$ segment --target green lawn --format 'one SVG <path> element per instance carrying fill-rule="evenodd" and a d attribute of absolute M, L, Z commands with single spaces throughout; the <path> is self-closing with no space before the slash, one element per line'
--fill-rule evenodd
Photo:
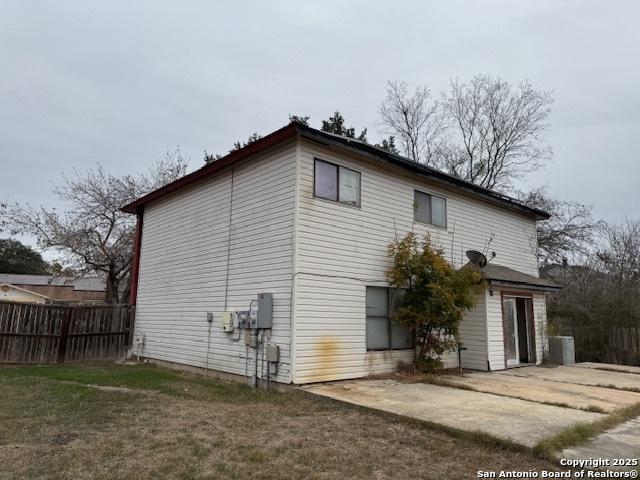
<path fill-rule="evenodd" d="M 552 469 L 550 464 L 529 454 L 456 437 L 413 423 L 313 398 L 301 392 L 273 393 L 255 392 L 241 384 L 211 380 L 149 365 L 120 365 L 104 364 L 0 368 L 0 478 L 133 478 L 231 478 L 279 479 L 300 478 L 334 479 L 353 478 L 476 478 L 476 471 L 482 469 Z"/>

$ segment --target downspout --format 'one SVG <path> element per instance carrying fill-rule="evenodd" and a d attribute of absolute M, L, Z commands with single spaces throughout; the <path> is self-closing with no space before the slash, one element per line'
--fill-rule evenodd
<path fill-rule="evenodd" d="M 233 194 L 234 194 L 234 165 L 232 164 L 230 169 L 231 173 L 230 184 L 230 190 L 228 230 L 226 261 L 225 283 L 223 312 L 226 312 L 228 307 L 228 289 L 229 279 L 230 259 L 232 232 Z M 205 368 L 205 376 L 207 376 L 209 367 L 209 360 L 211 343 L 212 325 L 211 320 L 208 324 L 207 345 L 206 349 Z"/>
<path fill-rule="evenodd" d="M 133 342 L 135 329 L 137 294 L 139 278 L 140 260 L 143 224 L 143 211 L 144 207 L 140 207 L 137 211 L 136 227 L 134 239 L 134 250 L 132 260 L 132 268 L 130 276 L 130 292 L 129 303 L 131 307 L 131 319 L 127 341 L 128 349 L 133 345 Z M 141 344 L 139 341 L 137 356 L 139 362 L 140 348 Z"/>
<path fill-rule="evenodd" d="M 232 163 L 231 168 L 230 191 L 228 230 L 228 233 L 226 259 L 225 287 L 224 300 L 224 304 L 223 311 L 227 311 L 228 303 L 228 287 L 229 281 L 230 259 L 231 246 L 232 234 L 232 218 L 233 208 L 234 186 L 234 166 Z"/>
<path fill-rule="evenodd" d="M 295 341 L 296 330 L 295 325 L 297 312 L 296 289 L 296 285 L 298 270 L 298 241 L 299 237 L 298 233 L 299 223 L 299 198 L 300 194 L 299 187 L 300 183 L 299 178 L 300 172 L 301 150 L 300 145 L 301 139 L 299 132 L 296 137 L 296 146 L 294 178 L 294 212 L 292 242 L 292 264 L 291 287 L 290 329 L 289 366 L 289 371 L 290 383 L 294 383 L 296 346 Z"/>
<path fill-rule="evenodd" d="M 137 296 L 139 273 L 141 244 L 142 240 L 143 216 L 143 208 L 141 208 L 136 213 L 137 217 L 136 228 L 134 240 L 134 249 L 132 261 L 132 269 L 130 279 L 131 285 L 129 303 L 130 305 L 135 306 L 137 302 Z"/>
<path fill-rule="evenodd" d="M 490 350 L 489 320 L 488 311 L 488 304 L 492 295 L 489 293 L 492 291 L 493 287 L 489 281 L 489 285 L 484 289 L 484 304 L 485 334 L 485 346 L 487 365 L 487 371 L 491 371 Z"/>

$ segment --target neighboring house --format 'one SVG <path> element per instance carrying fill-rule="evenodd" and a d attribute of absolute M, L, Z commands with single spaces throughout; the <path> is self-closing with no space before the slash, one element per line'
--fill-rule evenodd
<path fill-rule="evenodd" d="M 0 283 L 0 302 L 4 301 L 7 302 L 34 303 L 42 304 L 43 303 L 51 303 L 51 299 L 43 295 L 6 283 Z"/>
<path fill-rule="evenodd" d="M 99 278 L 68 277 L 44 275 L 0 274 L 0 301 L 19 301 L 31 303 L 87 303 L 91 304 L 104 303 L 105 295 L 105 281 Z"/>
<path fill-rule="evenodd" d="M 132 281 L 132 303 L 137 303 L 135 334 L 143 338 L 141 355 L 150 358 L 244 375 L 252 368 L 254 355 L 236 332 L 224 334 L 220 325 L 223 311 L 247 310 L 260 291 L 273 293 L 273 326 L 268 337 L 282 349 L 275 381 L 298 384 L 360 377 L 392 370 L 399 361 L 411 362 L 414 354 L 407 331 L 389 320 L 394 297 L 384 276 L 389 263 L 386 250 L 391 240 L 412 230 L 421 235 L 428 233 L 457 268 L 468 262 L 464 252 L 471 249 L 496 253 L 484 271 L 488 286 L 478 293 L 476 307 L 466 314 L 461 326 L 464 368 L 497 370 L 525 363 L 541 363 L 546 320 L 544 291 L 556 286 L 538 277 L 535 220 L 549 218 L 545 212 L 528 207 L 510 198 L 359 141 L 293 123 L 129 204 L 123 211 L 139 215 Z M 208 346 L 207 312 L 213 312 L 211 342 Z M 456 353 L 444 359 L 449 366 L 457 365 Z"/>

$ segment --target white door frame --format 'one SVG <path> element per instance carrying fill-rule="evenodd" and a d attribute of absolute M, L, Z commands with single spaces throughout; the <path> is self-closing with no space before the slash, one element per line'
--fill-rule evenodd
<path fill-rule="evenodd" d="M 517 298 L 529 299 L 530 305 L 525 311 L 525 332 L 527 336 L 527 345 L 529 345 L 531 340 L 529 337 L 531 334 L 531 322 L 533 322 L 533 297 L 531 294 L 515 292 L 501 292 L 501 302 L 503 329 L 505 363 L 505 367 L 507 368 L 523 364 L 520 360 L 520 343 L 518 323 Z M 512 340 L 507 338 L 506 325 L 506 319 L 505 302 L 513 301 L 513 317 L 511 321 L 513 322 L 513 340 L 515 343 L 515 358 L 507 358 L 507 342 Z M 530 357 L 530 352 L 527 352 L 527 356 Z"/>
<path fill-rule="evenodd" d="M 502 307 L 504 310 L 506 303 L 512 304 L 511 311 L 513 314 L 511 319 L 503 318 L 503 322 L 508 321 L 512 330 L 510 337 L 505 337 L 505 341 L 510 343 L 513 342 L 514 346 L 514 352 L 515 358 L 509 358 L 507 355 L 507 345 L 505 345 L 505 356 L 506 366 L 514 366 L 520 363 L 519 347 L 518 324 L 517 305 L 516 301 L 517 297 L 513 296 L 505 296 L 502 300 Z M 503 312 L 503 316 L 508 316 L 508 310 Z"/>

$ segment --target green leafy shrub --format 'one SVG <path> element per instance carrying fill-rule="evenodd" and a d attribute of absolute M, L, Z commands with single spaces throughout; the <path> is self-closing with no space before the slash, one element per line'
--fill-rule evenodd
<path fill-rule="evenodd" d="M 410 232 L 404 238 L 395 240 L 388 246 L 388 254 L 393 262 L 387 271 L 387 279 L 393 287 L 405 289 L 400 305 L 392 318 L 396 322 L 409 327 L 413 334 L 417 350 L 414 366 L 421 370 L 433 370 L 437 365 L 441 365 L 440 356 L 447 352 L 457 349 L 459 343 L 459 327 L 464 311 L 472 308 L 475 303 L 474 289 L 482 283 L 482 276 L 475 268 L 467 266 L 457 270 L 445 260 L 442 250 L 433 248 L 429 234 L 420 242 L 414 233 Z"/>

